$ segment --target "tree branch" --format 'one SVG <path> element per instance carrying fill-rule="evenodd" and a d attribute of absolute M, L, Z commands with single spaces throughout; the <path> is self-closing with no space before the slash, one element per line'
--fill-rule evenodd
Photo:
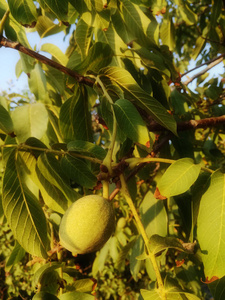
<path fill-rule="evenodd" d="M 180 131 L 188 130 L 193 129 L 211 127 L 216 126 L 221 124 L 225 124 L 225 115 L 223 115 L 223 116 L 207 118 L 199 120 L 191 120 L 177 123 L 177 130 Z M 165 129 L 164 127 L 152 120 L 150 124 L 148 124 L 148 129 L 151 131 L 164 131 Z"/>
<path fill-rule="evenodd" d="M 225 55 L 225 54 L 224 54 L 219 57 L 211 61 L 211 63 L 207 62 L 208 66 L 203 70 L 196 74 L 192 77 L 188 79 L 183 83 L 186 85 L 187 85 L 197 78 L 204 74 L 210 69 L 214 67 L 216 65 L 223 61 L 223 59 Z M 187 73 L 192 71 L 200 67 L 201 66 L 197 66 L 197 67 L 183 74 L 182 76 Z M 200 65 L 202 66 L 205 64 Z"/>
<path fill-rule="evenodd" d="M 197 66 L 192 69 L 185 72 L 186 73 L 181 74 L 181 78 L 182 77 L 195 70 L 205 65 L 208 65 L 214 62 L 215 61 L 219 60 L 224 57 L 225 57 L 225 53 L 221 54 L 220 56 L 216 57 L 213 59 L 203 63 Z"/>
<path fill-rule="evenodd" d="M 94 83 L 94 81 L 88 78 L 83 76 L 72 70 L 50 59 L 49 59 L 42 55 L 32 50 L 25 47 L 21 44 L 18 42 L 14 42 L 0 35 L 0 47 L 5 46 L 3 47 L 14 49 L 19 51 L 36 59 L 42 63 L 43 63 L 52 67 L 74 78 L 80 83 L 93 87 Z"/>

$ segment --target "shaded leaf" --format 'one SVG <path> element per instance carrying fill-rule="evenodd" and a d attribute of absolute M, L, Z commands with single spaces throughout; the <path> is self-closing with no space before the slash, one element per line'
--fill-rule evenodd
<path fill-rule="evenodd" d="M 40 291 L 42 292 L 38 292 L 37 295 L 36 293 L 32 299 L 33 300 L 59 300 L 59 298 L 52 294 L 44 291 Z"/>
<path fill-rule="evenodd" d="M 67 20 L 68 6 L 68 0 L 61 1 L 55 0 L 39 0 L 39 2 L 44 9 L 48 9 L 55 14 L 58 19 L 66 21 Z"/>
<path fill-rule="evenodd" d="M 109 65 L 114 55 L 112 50 L 110 46 L 107 44 L 99 42 L 96 42 L 90 49 L 86 58 L 77 66 L 76 67 L 76 71 L 82 74 L 87 73 L 85 72 L 91 71 L 95 73 L 98 73 L 100 69 L 105 67 Z"/>
<path fill-rule="evenodd" d="M 17 21 L 23 25 L 30 25 L 33 23 L 32 22 L 36 21 L 37 16 L 36 7 L 32 0 L 8 0 L 8 4 L 10 9 L 10 12 Z"/>
<path fill-rule="evenodd" d="M 13 131 L 13 123 L 9 113 L 1 104 L 0 106 L 0 132 L 8 134 L 11 134 Z"/>
<path fill-rule="evenodd" d="M 88 106 L 88 102 L 87 95 L 86 91 L 83 93 L 77 90 L 73 97 L 69 98 L 61 107 L 59 119 L 60 129 L 65 141 L 69 141 L 77 139 L 78 140 L 84 140 L 91 141 L 92 139 L 91 117 Z"/>
<path fill-rule="evenodd" d="M 22 260 L 25 255 L 26 252 L 25 251 L 16 240 L 15 243 L 13 250 L 10 255 L 7 259 L 5 266 L 5 271 L 8 272 L 10 271 L 13 266 Z"/>
<path fill-rule="evenodd" d="M 69 185 L 57 159 L 53 155 L 49 153 L 50 154 L 42 153 L 38 158 L 36 168 L 36 175 L 34 179 L 40 190 L 44 201 L 49 208 L 60 213 L 64 213 L 67 208 L 76 200 L 81 196 L 73 190 Z"/>
<path fill-rule="evenodd" d="M 106 155 L 106 150 L 101 147 L 92 143 L 85 141 L 80 140 L 76 140 L 68 143 L 67 146 L 68 151 L 75 152 L 76 152 L 98 158 L 98 159 L 102 160 L 104 159 Z"/>
<path fill-rule="evenodd" d="M 15 151 L 13 151 L 8 159 L 3 180 L 3 209 L 15 238 L 24 249 L 31 254 L 37 256 L 46 258 L 47 256 L 46 252 L 48 248 L 47 226 L 45 216 L 36 196 L 24 185 L 19 154 Z"/>
<path fill-rule="evenodd" d="M 90 189 L 94 187 L 97 183 L 97 179 L 91 171 L 87 164 L 82 160 L 78 158 L 74 157 L 69 156 L 71 155 L 67 155 L 63 157 L 61 161 L 61 165 L 63 170 L 67 175 L 70 178 L 80 185 Z"/>
<path fill-rule="evenodd" d="M 225 276 L 223 277 L 222 278 L 212 282 L 208 284 L 208 286 L 215 300 L 223 300 L 225 297 Z"/>
<path fill-rule="evenodd" d="M 200 163 L 199 165 L 194 164 L 193 160 L 189 158 L 184 158 L 178 160 L 171 165 L 166 171 L 160 179 L 158 183 L 158 188 L 160 192 L 163 196 L 169 197 L 181 194 L 187 191 L 191 186 L 197 179 L 201 169 Z"/>
<path fill-rule="evenodd" d="M 76 27 L 75 36 L 76 42 L 82 55 L 82 59 L 83 59 L 87 56 L 91 42 L 93 27 L 84 22 L 84 21 L 81 17 L 78 22 Z"/>

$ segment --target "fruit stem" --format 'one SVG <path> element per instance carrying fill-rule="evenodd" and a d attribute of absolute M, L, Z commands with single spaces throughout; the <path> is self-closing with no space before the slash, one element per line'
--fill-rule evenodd
<path fill-rule="evenodd" d="M 167 299 L 162 278 L 159 269 L 156 259 L 155 255 L 151 251 L 149 243 L 149 240 L 143 225 L 138 214 L 131 197 L 127 187 L 127 185 L 123 174 L 120 175 L 121 187 L 121 191 L 125 198 L 129 206 L 137 224 L 139 230 L 141 234 L 145 244 L 147 252 L 148 257 L 150 260 L 153 266 L 156 276 L 158 284 L 159 293 L 160 293 L 162 299 L 165 300 Z"/>
<path fill-rule="evenodd" d="M 109 182 L 106 180 L 102 180 L 103 190 L 103 198 L 108 199 L 109 199 Z"/>

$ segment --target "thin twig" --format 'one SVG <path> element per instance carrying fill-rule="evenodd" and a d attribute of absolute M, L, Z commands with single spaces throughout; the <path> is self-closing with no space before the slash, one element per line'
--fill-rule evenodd
<path fill-rule="evenodd" d="M 223 115 L 223 116 L 207 118 L 199 120 L 192 120 L 180 122 L 177 123 L 177 131 L 182 131 L 187 130 L 200 128 L 204 128 L 216 126 L 221 124 L 225 124 L 225 115 Z M 165 131 L 165 128 L 161 125 L 157 123 L 154 121 L 152 121 L 148 126 L 149 131 Z"/>
<path fill-rule="evenodd" d="M 197 66 L 192 69 L 185 72 L 186 73 L 181 74 L 181 78 L 182 77 L 193 71 L 194 71 L 199 68 L 205 65 L 209 65 L 214 62 L 221 59 L 221 58 L 225 57 L 225 53 L 224 53 L 219 56 L 213 59 L 203 63 Z"/>
<path fill-rule="evenodd" d="M 199 72 L 192 77 L 187 79 L 184 83 L 186 85 L 187 85 L 197 78 L 201 76 L 207 72 L 209 70 L 218 64 L 223 61 L 223 57 L 218 58 L 220 59 L 215 60 L 209 64 L 208 65 L 205 69 Z"/>
<path fill-rule="evenodd" d="M 36 59 L 42 63 L 43 63 L 52 67 L 74 78 L 80 83 L 93 87 L 94 83 L 94 81 L 64 66 L 32 50 L 25 47 L 21 44 L 18 42 L 14 42 L 6 38 L 1 35 L 0 38 L 0 47 L 5 46 L 3 47 L 14 49 L 19 51 L 27 55 Z"/>

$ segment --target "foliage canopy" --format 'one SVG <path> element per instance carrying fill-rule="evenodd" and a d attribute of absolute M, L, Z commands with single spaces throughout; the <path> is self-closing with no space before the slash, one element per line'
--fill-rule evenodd
<path fill-rule="evenodd" d="M 225 141 L 224 74 L 209 77 L 208 71 L 223 60 L 225 55 L 225 1 L 216 0 L 47 0 L 0 0 L 0 46 L 14 49 L 20 53 L 20 59 L 14 69 L 18 77 L 24 72 L 28 75 L 29 92 L 21 94 L 3 92 L 0 98 L 0 128 L 2 201 L 1 212 L 2 232 L 1 239 L 10 249 L 3 248 L 1 255 L 5 259 L 4 274 L 14 274 L 18 264 L 24 270 L 29 268 L 30 284 L 23 293 L 26 299 L 119 299 L 164 299 L 208 299 L 213 295 L 215 300 L 224 298 L 225 259 L 224 230 L 225 183 L 224 166 Z M 115 233 L 98 253 L 74 256 L 60 245 L 58 232 L 61 218 L 70 205 L 78 199 L 88 194 L 99 194 L 113 201 L 116 223 Z M 64 54 L 56 45 L 45 42 L 45 38 L 61 32 L 69 39 L 69 46 Z M 21 286 L 13 291 L 5 279 L 2 298 L 7 299 L 22 291 Z M 32 49 L 27 38 L 28 32 L 38 32 L 42 43 Z M 192 77 L 188 77 L 188 70 L 191 60 L 195 61 L 195 71 L 200 67 L 206 67 Z M 187 86 L 195 79 L 197 84 L 194 91 Z M 49 58 L 39 53 L 46 53 Z"/>

